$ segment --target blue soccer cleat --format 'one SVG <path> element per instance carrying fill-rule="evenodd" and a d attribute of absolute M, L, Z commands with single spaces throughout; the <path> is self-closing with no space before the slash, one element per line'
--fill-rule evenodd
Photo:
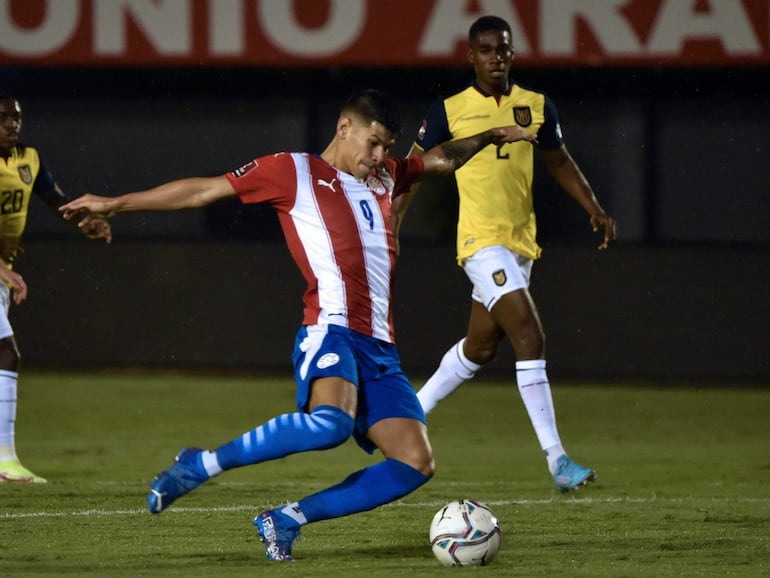
<path fill-rule="evenodd" d="M 156 514 L 162 512 L 176 500 L 194 489 L 210 478 L 204 469 L 201 459 L 202 450 L 198 448 L 185 448 L 177 455 L 173 464 L 167 469 L 158 474 L 150 485 L 151 490 L 147 497 L 150 513 Z"/>
<path fill-rule="evenodd" d="M 296 521 L 277 510 L 269 510 L 258 515 L 253 522 L 257 528 L 260 539 L 265 545 L 267 559 L 275 561 L 293 561 L 292 548 L 294 540 L 300 537 L 300 526 Z"/>
<path fill-rule="evenodd" d="M 593 469 L 584 467 L 573 461 L 565 455 L 560 456 L 557 460 L 557 465 L 553 475 L 554 484 L 559 492 L 564 493 L 575 490 L 580 486 L 586 485 L 594 481 L 596 477 L 596 473 Z"/>

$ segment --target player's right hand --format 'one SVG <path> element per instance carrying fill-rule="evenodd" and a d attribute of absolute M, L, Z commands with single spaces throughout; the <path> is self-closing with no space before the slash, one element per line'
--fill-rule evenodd
<path fill-rule="evenodd" d="M 27 285 L 21 275 L 10 269 L 9 269 L 4 264 L 0 266 L 0 281 L 4 282 L 11 288 L 14 302 L 17 305 L 26 299 L 28 291 Z"/>
<path fill-rule="evenodd" d="M 65 219 L 70 221 L 75 220 L 85 212 L 91 213 L 92 217 L 97 217 L 108 218 L 114 215 L 112 207 L 114 199 L 109 197 L 104 197 L 88 194 L 86 194 L 60 206 L 59 209 Z M 87 224 L 91 221 L 84 218 L 79 222 Z"/>
<path fill-rule="evenodd" d="M 604 250 L 608 248 L 611 241 L 615 241 L 617 237 L 617 225 L 614 219 L 605 213 L 598 213 L 590 216 L 590 222 L 593 232 L 598 232 L 603 229 L 604 235 L 602 243 L 597 248 L 600 250 Z"/>

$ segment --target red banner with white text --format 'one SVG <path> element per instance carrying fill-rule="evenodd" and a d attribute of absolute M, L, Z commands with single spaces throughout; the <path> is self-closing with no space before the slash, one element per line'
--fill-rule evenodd
<path fill-rule="evenodd" d="M 391 67 L 465 66 L 468 27 L 479 15 L 494 14 L 507 20 L 512 28 L 517 60 L 529 66 L 770 66 L 770 0 L 0 0 L 0 65 L 49 66 L 54 65 L 101 66 L 203 66 L 234 65 L 268 67 L 382 66 Z"/>

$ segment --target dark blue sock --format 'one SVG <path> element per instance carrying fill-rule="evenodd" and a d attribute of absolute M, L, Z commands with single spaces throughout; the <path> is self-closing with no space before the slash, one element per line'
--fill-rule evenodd
<path fill-rule="evenodd" d="M 299 412 L 281 415 L 248 432 L 215 450 L 217 462 L 223 470 L 262 462 L 283 457 L 294 453 L 332 448 L 345 442 L 352 434 L 355 420 L 335 406 L 318 406 L 311 414 Z"/>
<path fill-rule="evenodd" d="M 308 522 L 330 519 L 370 510 L 379 506 L 393 501 L 410 493 L 428 481 L 428 477 L 405 463 L 392 459 L 386 460 L 352 474 L 340 483 L 299 501 L 299 505 Z"/>

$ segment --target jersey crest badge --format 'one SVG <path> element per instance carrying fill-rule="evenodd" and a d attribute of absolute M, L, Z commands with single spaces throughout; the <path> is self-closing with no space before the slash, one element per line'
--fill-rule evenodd
<path fill-rule="evenodd" d="M 517 124 L 522 127 L 526 127 L 532 125 L 532 117 L 531 110 L 529 106 L 520 106 L 518 107 L 514 107 L 513 110 L 514 119 Z"/>
<path fill-rule="evenodd" d="M 375 174 L 370 174 L 366 180 L 366 186 L 374 193 L 378 195 L 382 195 L 388 192 L 388 188 L 379 175 Z"/>
<path fill-rule="evenodd" d="M 492 274 L 493 280 L 497 286 L 502 286 L 506 284 L 507 278 L 504 268 L 500 270 L 496 271 Z"/>
<path fill-rule="evenodd" d="M 19 165 L 18 170 L 19 176 L 23 182 L 27 185 L 31 184 L 33 179 L 32 178 L 32 172 L 30 166 L 25 164 L 26 165 Z"/>

